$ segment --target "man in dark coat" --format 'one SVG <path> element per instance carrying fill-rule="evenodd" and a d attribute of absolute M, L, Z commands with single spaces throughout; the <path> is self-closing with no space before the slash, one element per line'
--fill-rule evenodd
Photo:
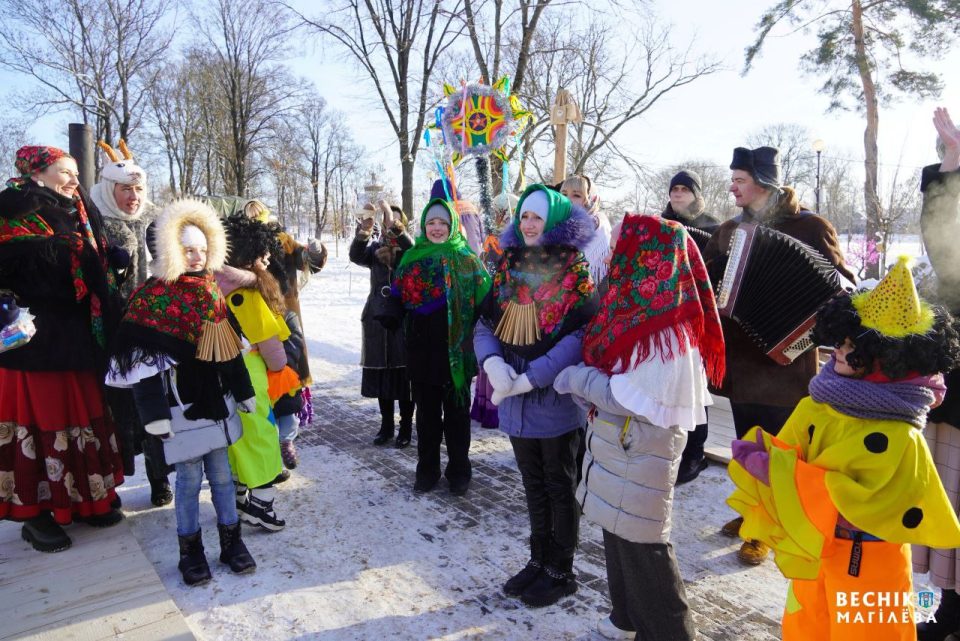
<path fill-rule="evenodd" d="M 704 234 L 691 233 L 699 248 L 703 249 L 710 235 L 720 225 L 720 220 L 704 212 L 705 204 L 702 195 L 702 182 L 698 173 L 692 170 L 681 170 L 671 178 L 669 189 L 669 201 L 660 217 L 681 223 L 688 229 L 698 230 Z M 696 426 L 689 436 L 680 463 L 676 483 L 681 484 L 694 480 L 707 466 L 704 447 L 708 434 L 708 422 Z"/>
<path fill-rule="evenodd" d="M 719 226 L 706 246 L 703 257 L 713 280 L 721 274 L 726 261 L 731 235 L 740 223 L 755 223 L 769 227 L 803 242 L 817 250 L 852 284 L 856 278 L 845 264 L 835 230 L 829 221 L 803 208 L 794 189 L 780 185 L 781 173 L 778 149 L 771 147 L 751 149 L 739 147 L 734 150 L 730 191 L 743 213 Z M 721 317 L 726 349 L 726 374 L 722 388 L 715 391 L 730 400 L 736 434 L 740 440 L 751 427 L 758 425 L 771 434 L 777 434 L 800 399 L 807 395 L 808 382 L 818 371 L 817 351 L 812 348 L 788 365 L 779 365 L 758 348 L 735 320 Z M 749 540 L 741 547 L 738 557 L 745 564 L 756 565 L 766 558 L 768 547 L 759 541 Z M 723 533 L 732 537 L 738 536 L 741 518 L 724 525 Z"/>

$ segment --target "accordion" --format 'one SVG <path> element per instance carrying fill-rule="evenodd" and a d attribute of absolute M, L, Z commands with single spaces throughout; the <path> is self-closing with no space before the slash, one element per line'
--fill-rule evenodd
<path fill-rule="evenodd" d="M 814 248 L 773 229 L 752 224 L 740 224 L 731 235 L 729 257 L 716 295 L 719 314 L 734 320 L 766 355 L 781 365 L 787 365 L 815 345 L 810 337 L 819 308 L 842 289 L 836 269 Z"/>
<path fill-rule="evenodd" d="M 701 254 L 702 255 L 706 246 L 710 239 L 712 234 L 709 232 L 692 226 L 684 225 L 685 230 L 697 246 Z"/>

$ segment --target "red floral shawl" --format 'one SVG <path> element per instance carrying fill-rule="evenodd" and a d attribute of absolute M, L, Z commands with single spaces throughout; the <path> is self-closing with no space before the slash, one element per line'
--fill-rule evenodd
<path fill-rule="evenodd" d="M 622 221 L 621 234 L 612 257 L 608 278 L 608 289 L 601 299 L 600 310 L 587 327 L 583 348 L 584 362 L 609 374 L 622 373 L 636 350 L 639 362 L 646 360 L 655 352 L 665 360 L 673 357 L 658 338 L 664 330 L 673 329 L 679 340 L 685 333 L 690 345 L 699 349 L 708 378 L 718 386 L 724 377 L 724 342 L 714 296 L 705 266 L 695 243 L 679 224 L 655 216 L 629 215 Z"/>

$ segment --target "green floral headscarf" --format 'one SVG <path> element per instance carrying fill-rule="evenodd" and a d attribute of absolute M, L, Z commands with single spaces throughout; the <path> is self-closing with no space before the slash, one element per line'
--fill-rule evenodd
<path fill-rule="evenodd" d="M 420 233 L 413 247 L 405 252 L 397 268 L 393 288 L 407 309 L 426 314 L 438 308 L 446 301 L 447 307 L 449 358 L 451 375 L 458 398 L 465 400 L 469 398 L 469 381 L 477 372 L 476 358 L 466 342 L 470 339 L 480 304 L 489 291 L 491 284 L 490 277 L 477 256 L 466 242 L 457 212 L 444 199 L 434 199 L 427 203 L 420 220 Z M 442 243 L 434 243 L 426 237 L 426 213 L 430 207 L 441 204 L 450 213 L 450 236 Z"/>

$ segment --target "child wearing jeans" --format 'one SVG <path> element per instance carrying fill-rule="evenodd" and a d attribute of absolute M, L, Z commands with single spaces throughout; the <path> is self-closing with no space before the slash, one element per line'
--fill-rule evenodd
<path fill-rule="evenodd" d="M 212 579 L 204 551 L 199 520 L 199 495 L 204 472 L 210 485 L 219 531 L 221 548 L 220 561 L 237 573 L 253 572 L 257 565 L 242 541 L 227 447 L 242 436 L 238 410 L 249 413 L 254 407 L 254 392 L 240 353 L 241 342 L 230 326 L 225 301 L 211 273 L 223 263 L 226 251 L 225 233 L 215 213 L 206 205 L 190 198 L 168 204 L 158 219 L 156 229 L 156 259 L 151 268 L 155 274 L 133 293 L 118 332 L 107 382 L 111 386 L 132 388 L 137 410 L 147 432 L 163 439 L 166 460 L 176 468 L 175 508 L 180 549 L 179 569 L 186 585 L 198 585 Z"/>
<path fill-rule="evenodd" d="M 941 373 L 955 368 L 960 356 L 960 343 L 950 313 L 921 301 L 903 257 L 874 290 L 853 295 L 842 294 L 820 309 L 813 337 L 815 344 L 835 346 L 833 357 L 809 383 L 810 396 L 801 400 L 776 438 L 757 426 L 733 444 L 729 473 L 737 487 L 726 502 L 745 518 L 739 535 L 762 541 L 773 549 L 779 570 L 791 581 L 782 622 L 784 640 L 885 641 L 917 639 L 912 602 L 903 603 L 900 595 L 912 593 L 911 543 L 946 549 L 960 545 L 960 525 L 941 483 L 922 432 L 929 410 L 941 401 L 945 390 Z M 873 599 L 853 600 L 853 593 L 874 594 L 890 599 L 886 608 Z"/>

